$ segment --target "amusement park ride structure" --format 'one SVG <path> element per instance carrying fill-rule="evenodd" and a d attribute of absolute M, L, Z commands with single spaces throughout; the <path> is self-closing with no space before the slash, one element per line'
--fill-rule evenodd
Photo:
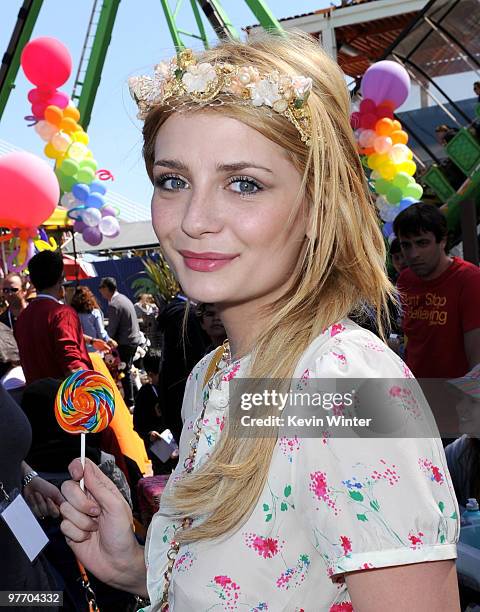
<path fill-rule="evenodd" d="M 448 117 L 458 130 L 455 136 L 446 146 L 443 153 L 465 176 L 463 184 L 456 190 L 442 169 L 438 158 L 421 136 L 409 126 L 404 126 L 417 146 L 432 163 L 427 168 L 421 159 L 416 159 L 423 168 L 421 183 L 430 189 L 446 212 L 450 230 L 458 236 L 460 224 L 465 258 L 478 264 L 477 208 L 480 204 L 480 143 L 471 133 L 473 119 L 441 89 L 437 77 L 471 71 L 480 76 L 480 23 L 476 17 L 476 0 L 341 0 L 341 4 L 302 15 L 277 20 L 264 0 L 244 0 L 259 24 L 244 28 L 248 36 L 263 28 L 280 34 L 291 28 L 303 30 L 315 36 L 330 55 L 337 60 L 345 73 L 357 86 L 351 90 L 355 95 L 362 75 L 371 64 L 382 59 L 391 59 L 403 65 L 415 83 L 421 87 L 423 103 L 429 97 Z M 82 126 L 86 130 L 89 123 L 116 17 L 121 0 L 94 0 L 72 95 L 82 116 Z M 173 8 L 173 0 L 159 0 L 176 49 L 187 47 L 186 39 L 200 40 L 206 49 L 209 45 L 205 19 L 219 38 L 241 39 L 219 0 L 177 0 Z M 0 67 L 0 120 L 19 69 L 21 51 L 29 40 L 44 0 L 24 0 L 8 47 Z M 185 4 L 189 4 L 198 31 L 189 33 L 180 24 L 180 10 Z"/>

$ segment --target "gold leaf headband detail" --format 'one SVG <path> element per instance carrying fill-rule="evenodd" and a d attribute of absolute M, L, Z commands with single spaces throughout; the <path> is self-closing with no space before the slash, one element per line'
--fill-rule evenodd
<path fill-rule="evenodd" d="M 264 106 L 285 117 L 298 131 L 302 140 L 307 146 L 311 144 L 311 120 L 307 100 L 312 88 L 312 78 L 300 76 L 284 76 L 276 72 L 262 74 L 253 66 L 238 67 L 228 63 L 217 62 L 213 64 L 206 62 L 198 63 L 192 51 L 188 49 L 181 52 L 168 63 L 162 62 L 156 66 L 153 77 L 145 76 L 133 77 L 129 79 L 130 92 L 138 107 L 138 118 L 144 120 L 151 109 L 157 105 L 167 103 L 175 98 L 186 97 L 196 103 L 207 105 L 214 102 L 220 94 L 229 94 L 243 104 L 249 104 L 256 107 Z"/>

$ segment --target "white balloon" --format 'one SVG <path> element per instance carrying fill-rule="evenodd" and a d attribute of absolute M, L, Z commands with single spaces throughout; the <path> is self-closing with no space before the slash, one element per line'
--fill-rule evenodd
<path fill-rule="evenodd" d="M 81 215 L 81 219 L 85 224 L 90 227 L 95 227 L 99 225 L 99 223 L 102 218 L 100 210 L 96 208 L 92 207 L 88 207 L 82 211 Z"/>
<path fill-rule="evenodd" d="M 380 211 L 380 215 L 381 219 L 385 222 L 393 222 L 399 212 L 399 207 L 397 206 L 393 206 L 388 204 L 384 206 L 383 206 Z"/>
<path fill-rule="evenodd" d="M 72 159 L 76 161 L 82 161 L 87 155 L 89 151 L 87 146 L 82 143 L 78 142 L 73 142 L 68 149 L 67 156 Z"/>
<path fill-rule="evenodd" d="M 41 120 L 36 124 L 34 128 L 36 132 L 40 137 L 40 138 L 46 142 L 50 141 L 54 134 L 58 133 L 58 127 L 55 126 L 44 120 Z"/>
<path fill-rule="evenodd" d="M 51 143 L 56 150 L 61 152 L 65 152 L 72 143 L 72 138 L 67 134 L 61 131 L 52 136 Z"/>
<path fill-rule="evenodd" d="M 70 191 L 69 193 L 64 193 L 60 201 L 61 205 L 65 207 L 66 209 L 70 209 L 75 207 L 81 204 Z"/>
<path fill-rule="evenodd" d="M 103 235 L 107 237 L 112 237 L 116 236 L 120 232 L 120 228 L 118 220 L 112 216 L 106 216 L 101 219 L 98 226 Z"/>

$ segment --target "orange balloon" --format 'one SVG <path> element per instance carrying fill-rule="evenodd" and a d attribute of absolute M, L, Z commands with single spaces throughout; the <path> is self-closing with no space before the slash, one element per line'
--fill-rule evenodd
<path fill-rule="evenodd" d="M 54 125 L 59 126 L 62 120 L 63 116 L 63 111 L 58 107 L 54 105 L 51 105 L 46 108 L 44 115 L 45 120 Z"/>
<path fill-rule="evenodd" d="M 80 113 L 76 107 L 71 106 L 67 106 L 63 111 L 63 117 L 66 118 L 71 118 L 76 122 L 78 122 L 80 118 Z"/>
<path fill-rule="evenodd" d="M 72 133 L 78 130 L 79 126 L 78 125 L 74 119 L 70 117 L 65 117 L 67 118 L 63 118 L 60 124 L 60 129 L 68 133 Z"/>
<path fill-rule="evenodd" d="M 360 150 L 360 154 L 362 155 L 366 155 L 368 156 L 374 153 L 375 153 L 375 149 L 372 147 L 368 147 L 366 148 L 361 148 Z"/>
<path fill-rule="evenodd" d="M 408 135 L 405 131 L 401 130 L 395 130 L 390 134 L 390 138 L 392 139 L 393 144 L 404 144 L 406 145 L 408 141 Z"/>
<path fill-rule="evenodd" d="M 381 118 L 375 125 L 375 131 L 378 136 L 389 136 L 393 130 L 393 121 L 388 118 Z"/>
<path fill-rule="evenodd" d="M 402 130 L 402 124 L 397 120 L 393 120 L 393 124 L 394 130 Z"/>

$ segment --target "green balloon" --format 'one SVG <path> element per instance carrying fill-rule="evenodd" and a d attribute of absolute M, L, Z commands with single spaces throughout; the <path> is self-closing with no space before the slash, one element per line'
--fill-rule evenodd
<path fill-rule="evenodd" d="M 78 172 L 76 176 L 78 182 L 86 184 L 89 184 L 94 180 L 95 176 L 95 172 L 93 169 L 89 168 L 84 168 L 82 167 Z"/>
<path fill-rule="evenodd" d="M 389 190 L 390 190 L 392 186 L 390 182 L 382 178 L 380 178 L 375 181 L 375 190 L 377 194 L 383 195 L 387 194 Z"/>
<path fill-rule="evenodd" d="M 386 197 L 387 201 L 391 204 L 395 204 L 399 203 L 403 196 L 402 190 L 399 187 L 391 186 L 386 195 Z"/>
<path fill-rule="evenodd" d="M 423 187 L 415 182 L 407 186 L 404 192 L 405 197 L 410 197 L 420 200 L 423 194 Z"/>
<path fill-rule="evenodd" d="M 63 175 L 68 176 L 73 176 L 77 173 L 79 169 L 79 163 L 72 159 L 66 158 L 63 162 L 61 166 L 61 171 Z"/>
<path fill-rule="evenodd" d="M 395 186 L 403 190 L 404 189 L 411 183 L 415 180 L 410 176 L 406 173 L 404 172 L 400 172 L 395 175 L 395 176 L 392 182 L 394 186 Z"/>
<path fill-rule="evenodd" d="M 81 169 L 88 168 L 92 169 L 95 173 L 98 168 L 98 163 L 93 159 L 88 158 L 90 159 L 85 159 L 80 162 L 80 167 Z"/>

